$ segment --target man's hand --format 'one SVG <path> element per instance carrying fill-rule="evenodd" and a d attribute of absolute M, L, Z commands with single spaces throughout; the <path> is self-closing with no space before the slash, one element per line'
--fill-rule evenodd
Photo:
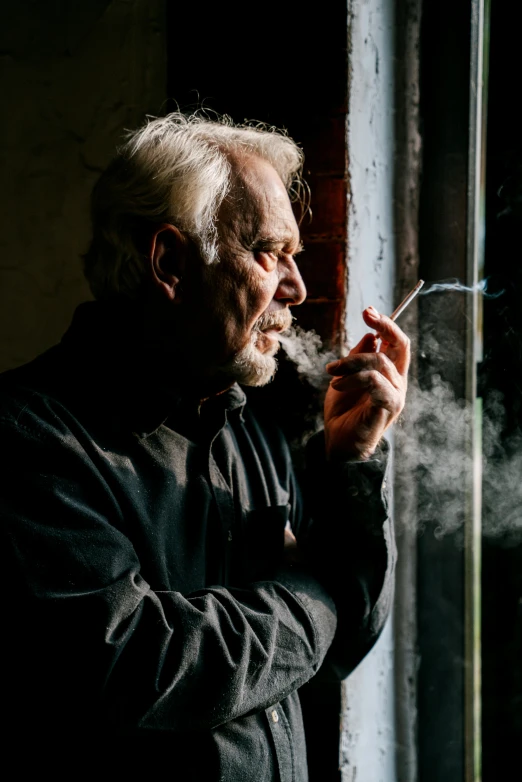
<path fill-rule="evenodd" d="M 284 562 L 291 565 L 304 564 L 304 558 L 301 551 L 298 548 L 297 540 L 289 527 L 285 527 L 284 550 Z"/>
<path fill-rule="evenodd" d="M 324 413 L 326 451 L 329 459 L 357 458 L 363 460 L 369 458 L 375 450 L 384 432 L 394 421 L 403 409 L 407 386 L 407 375 L 410 359 L 410 343 L 408 338 L 396 324 L 387 317 L 376 312 L 372 306 L 363 311 L 364 322 L 378 333 L 365 335 L 356 347 L 352 349 L 347 357 L 327 365 L 327 371 L 335 377 L 331 382 L 325 398 Z M 377 352 L 378 336 L 381 340 L 381 350 Z"/>

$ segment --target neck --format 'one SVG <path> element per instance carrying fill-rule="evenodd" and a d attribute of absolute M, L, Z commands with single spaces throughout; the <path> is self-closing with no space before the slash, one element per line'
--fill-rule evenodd
<path fill-rule="evenodd" d="M 147 298 L 136 306 L 133 312 L 134 323 L 138 325 L 136 349 L 140 362 L 144 362 L 155 385 L 166 393 L 173 393 L 202 402 L 228 391 L 236 382 L 222 373 L 207 368 L 210 362 L 205 361 L 204 349 L 191 340 L 187 329 L 181 321 L 177 308 L 173 307 L 166 308 L 159 306 L 151 298 Z"/>

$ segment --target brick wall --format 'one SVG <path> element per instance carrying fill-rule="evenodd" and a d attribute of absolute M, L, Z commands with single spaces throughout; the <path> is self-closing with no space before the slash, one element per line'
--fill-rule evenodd
<path fill-rule="evenodd" d="M 311 190 L 311 202 L 312 220 L 304 219 L 302 225 L 303 241 L 306 249 L 300 261 L 300 265 L 308 290 L 307 302 L 299 309 L 298 318 L 304 327 L 316 329 L 324 337 L 339 343 L 344 335 L 343 323 L 346 292 L 347 214 L 346 105 L 333 106 L 329 113 L 308 123 L 303 123 L 301 139 L 306 157 L 306 178 Z"/>

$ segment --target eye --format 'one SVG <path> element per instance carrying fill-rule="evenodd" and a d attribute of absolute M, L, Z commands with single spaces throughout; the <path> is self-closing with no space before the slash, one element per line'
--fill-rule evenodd
<path fill-rule="evenodd" d="M 266 245 L 259 245 L 251 248 L 257 262 L 260 263 L 267 272 L 273 271 L 276 268 L 278 261 L 284 261 L 290 257 L 295 261 L 296 257 L 302 253 L 304 248 L 300 244 L 292 254 L 289 247 L 272 248 Z"/>
<path fill-rule="evenodd" d="M 279 253 L 273 251 L 257 248 L 259 249 L 254 249 L 254 256 L 257 262 L 262 266 L 265 271 L 270 272 L 276 268 L 279 256 Z"/>

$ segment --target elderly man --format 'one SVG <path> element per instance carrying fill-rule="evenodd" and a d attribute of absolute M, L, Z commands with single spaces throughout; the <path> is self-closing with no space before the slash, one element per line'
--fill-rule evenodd
<path fill-rule="evenodd" d="M 302 154 L 290 138 L 277 132 L 172 114 L 131 133 L 93 193 L 93 237 L 84 268 L 96 301 L 81 305 L 61 343 L 30 364 L 1 376 L 1 446 L 4 452 L 4 480 L 1 492 L 4 653 L 3 706 L 9 721 L 9 747 L 38 747 L 49 762 L 84 762 L 111 752 L 121 772 L 146 759 L 149 780 L 166 773 L 179 780 L 301 782 L 307 779 L 305 744 L 297 690 L 323 666 L 344 678 L 371 648 L 384 624 L 391 598 L 394 548 L 384 493 L 386 445 L 381 436 L 403 407 L 409 358 L 408 340 L 395 324 L 369 307 L 362 315 L 372 330 L 348 356 L 328 367 L 333 377 L 325 400 L 324 431 L 309 440 L 304 498 L 296 482 L 287 445 L 269 415 L 254 417 L 240 385 L 266 385 L 275 373 L 279 333 L 291 325 L 290 308 L 303 302 L 306 293 L 295 259 L 301 243 L 289 196 L 299 187 Z"/>

